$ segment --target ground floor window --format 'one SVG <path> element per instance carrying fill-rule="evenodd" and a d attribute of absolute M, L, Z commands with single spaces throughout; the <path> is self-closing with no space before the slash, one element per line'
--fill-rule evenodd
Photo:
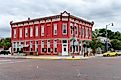
<path fill-rule="evenodd" d="M 48 48 L 48 52 L 51 52 L 51 50 L 52 49 Z"/>
<path fill-rule="evenodd" d="M 64 48 L 64 51 L 66 51 L 66 48 Z"/>
<path fill-rule="evenodd" d="M 30 51 L 32 51 L 32 48 L 30 48 Z"/>
<path fill-rule="evenodd" d="M 44 52 L 44 48 L 42 48 L 42 52 Z"/>
<path fill-rule="evenodd" d="M 38 48 L 36 48 L 37 53 L 38 52 Z"/>
<path fill-rule="evenodd" d="M 54 52 L 57 52 L 57 48 L 54 48 Z"/>

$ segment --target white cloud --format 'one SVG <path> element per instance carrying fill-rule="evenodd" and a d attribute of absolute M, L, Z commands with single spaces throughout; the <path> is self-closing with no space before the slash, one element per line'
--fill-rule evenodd
<path fill-rule="evenodd" d="M 105 26 L 106 24 L 114 22 L 114 28 L 110 27 L 108 28 L 116 31 L 116 30 L 120 31 L 121 30 L 120 26 L 121 24 L 120 20 L 121 22 L 121 1 L 119 0 L 85 0 L 10 0 L 0 0 L 0 2 L 2 2 L 0 6 L 0 36 L 6 36 L 4 37 L 10 36 L 10 27 L 9 23 L 11 20 L 16 21 L 26 20 L 28 17 L 33 18 L 41 17 L 43 16 L 47 16 L 51 15 L 58 14 L 63 11 L 66 10 L 72 14 L 86 19 L 89 20 L 93 20 L 95 21 L 95 25 L 94 25 L 93 29 L 98 28 L 105 28 Z M 3 32 L 5 33 L 7 34 L 3 34 Z"/>

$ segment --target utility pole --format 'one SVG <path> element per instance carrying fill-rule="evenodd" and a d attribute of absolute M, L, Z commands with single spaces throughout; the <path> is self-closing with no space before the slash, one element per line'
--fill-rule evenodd
<path fill-rule="evenodd" d="M 107 31 L 107 28 L 109 25 L 114 26 L 113 23 L 109 23 L 111 24 L 106 25 L 106 53 L 108 50 L 108 38 L 107 33 L 108 35 Z"/>

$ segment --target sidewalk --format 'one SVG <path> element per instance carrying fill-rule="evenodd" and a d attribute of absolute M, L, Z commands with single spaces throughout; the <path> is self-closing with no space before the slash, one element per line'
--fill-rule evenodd
<path fill-rule="evenodd" d="M 7 58 L 20 59 L 35 59 L 48 60 L 83 60 L 96 57 L 96 56 L 100 56 L 102 55 L 91 56 L 87 57 L 79 56 L 75 56 L 75 58 L 72 58 L 72 56 L 26 56 L 12 55 L 0 55 L 0 58 Z"/>

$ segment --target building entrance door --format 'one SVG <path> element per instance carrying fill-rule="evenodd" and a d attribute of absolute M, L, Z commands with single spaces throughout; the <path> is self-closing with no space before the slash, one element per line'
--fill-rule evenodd
<path fill-rule="evenodd" d="M 64 56 L 68 55 L 68 44 L 67 40 L 63 40 L 62 43 L 62 56 Z"/>

